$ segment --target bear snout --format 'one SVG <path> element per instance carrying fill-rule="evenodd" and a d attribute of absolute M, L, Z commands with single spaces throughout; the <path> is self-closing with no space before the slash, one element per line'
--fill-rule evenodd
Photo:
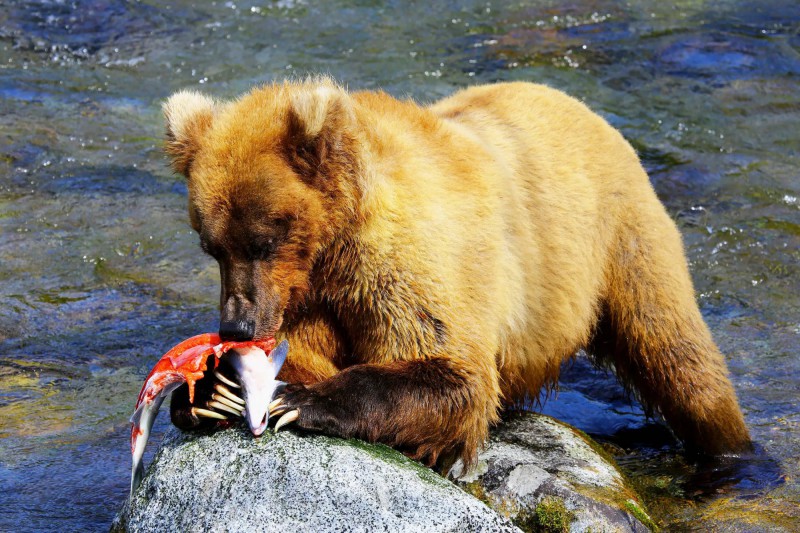
<path fill-rule="evenodd" d="M 219 336 L 224 341 L 249 341 L 253 339 L 255 332 L 255 322 L 251 320 L 245 320 L 241 319 L 233 320 L 223 320 L 220 321 L 219 330 Z"/>

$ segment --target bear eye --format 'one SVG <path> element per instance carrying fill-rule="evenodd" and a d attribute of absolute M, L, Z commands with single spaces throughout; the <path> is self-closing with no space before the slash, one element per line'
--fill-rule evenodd
<path fill-rule="evenodd" d="M 288 237 L 290 222 L 285 218 L 276 218 L 271 221 L 266 234 L 254 235 L 250 244 L 247 249 L 248 256 L 252 260 L 268 260 L 274 255 L 279 247 Z"/>
<path fill-rule="evenodd" d="M 275 253 L 277 246 L 276 239 L 273 237 L 268 237 L 253 243 L 249 246 L 247 251 L 250 259 L 253 260 L 267 260 Z"/>
<path fill-rule="evenodd" d="M 262 242 L 261 247 L 262 253 L 268 256 L 274 253 L 276 246 L 276 242 L 273 237 L 269 237 Z"/>

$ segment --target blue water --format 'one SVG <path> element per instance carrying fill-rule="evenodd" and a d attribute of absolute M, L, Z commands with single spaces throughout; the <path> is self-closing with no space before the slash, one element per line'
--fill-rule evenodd
<path fill-rule="evenodd" d="M 683 232 L 701 307 L 727 360 L 759 453 L 746 461 L 713 466 L 687 463 L 665 427 L 646 418 L 607 374 L 581 359 L 566 369 L 559 394 L 545 403 L 545 411 L 591 432 L 616 454 L 621 465 L 636 479 L 653 512 L 667 529 L 792 530 L 800 530 L 800 272 L 800 99 L 800 5 L 793 1 L 598 1 L 428 2 L 158 2 L 0 1 L 0 488 L 0 530 L 105 530 L 126 495 L 129 478 L 128 417 L 143 377 L 164 350 L 184 337 L 215 328 L 218 276 L 215 266 L 201 254 L 187 221 L 185 185 L 170 172 L 161 150 L 160 102 L 173 91 L 187 86 L 230 98 L 258 83 L 314 72 L 328 72 L 352 88 L 379 88 L 426 103 L 470 84 L 509 80 L 539 81 L 577 95 L 620 129 L 640 153 L 659 194 Z M 155 440 L 168 422 L 164 417 L 157 422 Z"/>

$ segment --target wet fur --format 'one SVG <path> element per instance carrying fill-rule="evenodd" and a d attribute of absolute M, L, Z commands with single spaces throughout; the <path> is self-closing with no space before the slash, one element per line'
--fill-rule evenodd
<path fill-rule="evenodd" d="M 222 265 L 222 316 L 255 320 L 257 336 L 288 337 L 292 350 L 280 378 L 298 384 L 287 391 L 287 402 L 301 410 L 300 427 L 391 444 L 428 463 L 457 455 L 470 463 L 502 406 L 537 397 L 540 389 L 556 384 L 561 363 L 583 348 L 607 365 L 694 450 L 714 454 L 746 450 L 751 444 L 724 362 L 697 308 L 679 233 L 654 192 L 636 154 L 619 133 L 581 103 L 553 89 L 523 82 L 469 88 L 426 108 L 379 92 L 349 93 L 325 78 L 259 87 L 236 101 L 220 103 L 195 93 L 178 93 L 164 105 L 169 127 L 167 148 L 177 171 L 188 177 L 190 217 L 206 248 Z"/>

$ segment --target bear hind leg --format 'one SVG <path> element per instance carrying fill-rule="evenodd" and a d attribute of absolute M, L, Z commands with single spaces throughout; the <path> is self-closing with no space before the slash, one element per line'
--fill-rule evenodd
<path fill-rule="evenodd" d="M 722 355 L 716 346 L 697 306 L 679 235 L 674 227 L 666 235 L 662 234 L 648 243 L 639 236 L 626 242 L 626 247 L 610 268 L 604 311 L 590 350 L 599 361 L 613 364 L 619 379 L 629 388 L 633 389 L 646 408 L 660 413 L 674 432 L 685 444 L 688 451 L 710 455 L 744 452 L 751 449 L 751 441 Z"/>

